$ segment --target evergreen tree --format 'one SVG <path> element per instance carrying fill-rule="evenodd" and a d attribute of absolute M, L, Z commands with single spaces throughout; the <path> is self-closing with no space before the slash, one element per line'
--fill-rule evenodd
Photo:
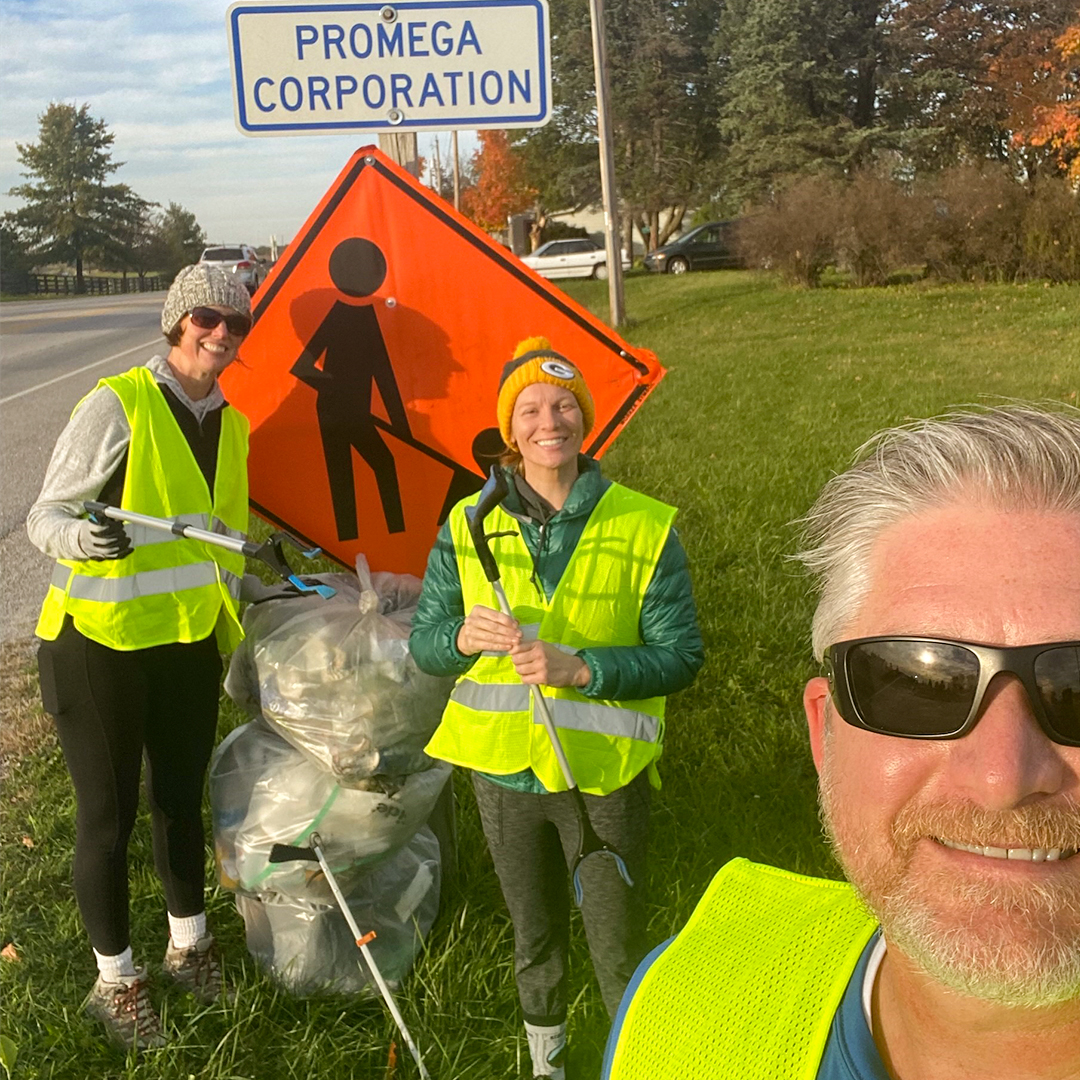
<path fill-rule="evenodd" d="M 153 266 L 171 280 L 182 267 L 197 262 L 207 244 L 205 233 L 198 224 L 194 214 L 179 204 L 170 202 L 165 210 L 155 217 L 153 235 L 157 256 Z"/>
<path fill-rule="evenodd" d="M 726 182 L 739 200 L 761 198 L 784 174 L 849 173 L 871 158 L 877 148 L 896 144 L 878 117 L 877 92 L 882 44 L 880 23 L 884 0 L 728 0 L 715 40 L 714 62 L 724 73 L 718 124 L 727 147 Z"/>
<path fill-rule="evenodd" d="M 79 293 L 83 291 L 84 259 L 96 258 L 104 262 L 115 262 L 138 219 L 144 214 L 148 206 L 125 184 L 111 184 L 106 181 L 122 164 L 112 161 L 110 149 L 114 139 L 103 121 L 91 117 L 88 104 L 79 107 L 53 102 L 39 118 L 39 137 L 36 143 L 15 145 L 28 182 L 10 189 L 9 194 L 22 198 L 27 204 L 15 211 L 15 220 L 28 236 L 35 255 L 41 260 L 74 262 Z"/>

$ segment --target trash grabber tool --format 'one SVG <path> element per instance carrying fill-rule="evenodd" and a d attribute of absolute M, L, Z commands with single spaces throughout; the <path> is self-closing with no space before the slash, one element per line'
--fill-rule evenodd
<path fill-rule="evenodd" d="M 390 991 L 367 945 L 377 936 L 374 931 L 362 934 L 323 853 L 321 838 L 316 831 L 308 836 L 310 847 L 304 848 L 281 844 L 273 844 L 268 860 L 271 864 L 296 860 L 318 862 L 354 938 L 403 1039 L 417 1065 L 422 1080 L 432 1080 L 424 1065 L 417 1045 L 412 1038 Z"/>
<path fill-rule="evenodd" d="M 307 584 L 293 572 L 284 555 L 283 546 L 287 544 L 309 559 L 316 557 L 321 551 L 319 547 L 307 548 L 288 533 L 277 531 L 262 543 L 225 535 L 196 527 L 177 519 L 159 518 L 113 507 L 101 502 L 85 501 L 84 506 L 93 521 L 100 521 L 107 518 L 123 522 L 128 522 L 221 547 L 260 561 L 302 593 L 316 593 L 325 599 L 332 597 L 337 591 L 331 587 L 320 583 Z"/>
<path fill-rule="evenodd" d="M 598 836 L 591 824 L 582 794 L 577 785 L 545 698 L 539 685 L 533 684 L 531 688 L 534 705 L 547 734 L 571 796 L 579 832 L 578 850 L 572 866 L 572 878 L 576 902 L 581 907 L 583 893 L 580 877 L 581 866 L 589 857 L 603 855 L 612 857 L 621 876 L 629 887 L 634 885 L 621 855 Z M 513 613 L 500 578 L 498 565 L 490 549 L 489 540 L 509 533 L 484 533 L 484 520 L 493 509 L 502 502 L 508 492 L 507 482 L 498 468 L 493 466 L 476 504 L 465 509 L 466 518 L 475 549 L 486 577 L 494 589 L 501 611 L 512 618 Z"/>

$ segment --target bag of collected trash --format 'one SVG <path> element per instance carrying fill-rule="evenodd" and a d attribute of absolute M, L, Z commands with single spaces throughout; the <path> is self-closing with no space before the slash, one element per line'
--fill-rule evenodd
<path fill-rule="evenodd" d="M 269 864 L 269 852 L 275 843 L 303 846 L 311 832 L 318 829 L 331 870 L 336 873 L 373 861 L 404 845 L 426 821 L 452 769 L 440 761 L 427 770 L 404 777 L 394 794 L 345 788 L 259 720 L 234 729 L 218 746 L 211 763 L 209 780 L 218 878 L 223 887 L 255 892 L 267 890 L 298 899 L 320 901 L 330 898 L 328 890 L 312 896 L 310 871 L 304 863 Z"/>
<path fill-rule="evenodd" d="M 293 994 L 378 992 L 334 898 L 325 903 L 298 900 L 272 893 L 253 895 L 238 891 L 235 904 L 245 923 L 248 950 L 262 969 Z M 438 912 L 440 880 L 439 845 L 429 829 L 423 828 L 411 839 L 408 845 L 377 865 L 338 881 L 361 932 L 375 931 L 376 937 L 368 945 L 386 981 L 394 988 L 405 978 Z M 322 876 L 317 864 L 308 863 L 317 875 Z"/>
<path fill-rule="evenodd" d="M 438 723 L 452 687 L 452 680 L 427 675 L 417 667 L 408 650 L 409 627 L 418 602 L 421 582 L 410 574 L 370 573 L 363 555 L 357 556 L 357 575 L 314 575 L 339 591 L 333 598 L 295 597 L 249 606 L 244 615 L 245 640 L 233 655 L 224 689 L 251 715 L 261 715 L 284 738 L 346 786 L 392 790 L 394 779 L 429 768 L 432 760 L 422 751 Z"/>

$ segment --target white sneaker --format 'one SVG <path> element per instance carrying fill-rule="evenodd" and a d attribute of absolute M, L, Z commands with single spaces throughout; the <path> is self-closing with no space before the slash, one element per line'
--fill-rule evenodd
<path fill-rule="evenodd" d="M 535 1080 L 565 1080 L 566 1032 L 566 1025 L 544 1026 L 533 1025 L 526 1022 L 525 1026 Z"/>

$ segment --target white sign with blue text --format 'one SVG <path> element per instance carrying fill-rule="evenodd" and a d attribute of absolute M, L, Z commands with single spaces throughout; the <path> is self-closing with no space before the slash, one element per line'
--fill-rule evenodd
<path fill-rule="evenodd" d="M 228 9 L 227 23 L 230 41 L 236 122 L 242 133 L 255 136 L 391 130 L 432 130 L 534 127 L 547 123 L 551 111 L 548 0 L 410 0 L 399 3 L 235 3 Z"/>

